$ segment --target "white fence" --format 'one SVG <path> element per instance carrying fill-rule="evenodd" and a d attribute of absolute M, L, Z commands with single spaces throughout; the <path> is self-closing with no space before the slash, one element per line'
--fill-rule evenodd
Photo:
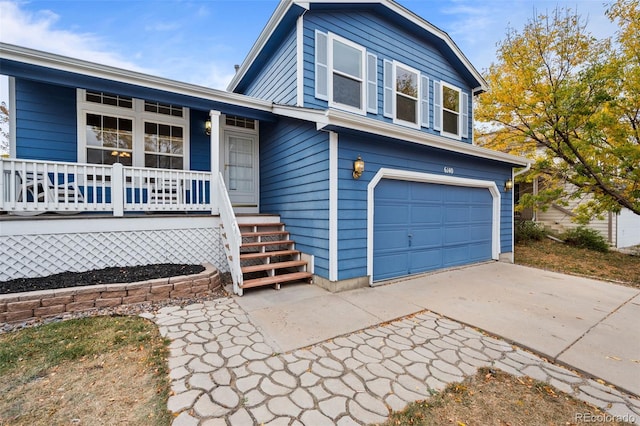
<path fill-rule="evenodd" d="M 172 211 L 176 212 L 191 211 L 218 213 L 214 192 L 217 187 L 210 172 L 205 172 L 129 167 L 125 167 L 118 163 L 111 166 L 87 164 L 11 159 L 0 159 L 0 210 L 16 214 L 31 215 L 49 212 L 68 214 L 80 212 L 112 212 L 114 216 L 123 216 L 125 212 L 146 211 Z"/>

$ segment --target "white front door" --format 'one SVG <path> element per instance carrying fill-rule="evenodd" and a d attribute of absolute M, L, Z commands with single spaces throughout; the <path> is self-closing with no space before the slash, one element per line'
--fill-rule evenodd
<path fill-rule="evenodd" d="M 224 172 L 225 184 L 227 187 L 232 204 L 237 212 L 258 212 L 259 189 L 258 174 L 258 136 L 255 134 L 225 130 L 224 137 L 225 152 L 224 153 Z"/>

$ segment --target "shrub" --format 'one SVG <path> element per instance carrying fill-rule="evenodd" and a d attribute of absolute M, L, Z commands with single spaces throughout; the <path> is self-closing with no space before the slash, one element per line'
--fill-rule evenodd
<path fill-rule="evenodd" d="M 517 221 L 515 228 L 515 241 L 518 243 L 522 242 L 535 241 L 540 241 L 546 236 L 546 232 L 543 227 L 535 222 L 531 221 Z"/>
<path fill-rule="evenodd" d="M 578 227 L 567 231 L 563 234 L 563 238 L 567 244 L 578 247 L 588 249 L 605 253 L 609 251 L 609 247 L 607 242 L 603 236 L 597 231 L 583 226 Z"/>

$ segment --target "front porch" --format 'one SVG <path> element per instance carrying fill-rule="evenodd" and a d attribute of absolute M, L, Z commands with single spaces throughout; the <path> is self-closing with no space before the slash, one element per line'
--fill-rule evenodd
<path fill-rule="evenodd" d="M 132 167 L 128 167 L 118 163 L 107 165 L 13 159 L 0 159 L 0 212 L 17 215 L 34 215 L 50 212 L 64 214 L 87 212 L 109 213 L 120 218 L 126 213 L 147 212 L 208 212 L 214 215 L 219 213 L 219 197 L 225 189 L 221 178 L 209 172 Z"/>

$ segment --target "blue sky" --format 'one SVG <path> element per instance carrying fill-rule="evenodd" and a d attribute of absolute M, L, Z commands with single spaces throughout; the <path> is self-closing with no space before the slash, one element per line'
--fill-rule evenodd
<path fill-rule="evenodd" d="M 54 0 L 6 1 L 0 0 L 0 41 L 55 53 L 140 71 L 160 76 L 224 90 L 233 75 L 233 65 L 241 63 L 277 5 L 279 0 Z M 447 32 L 476 67 L 482 71 L 495 59 L 495 44 L 502 39 L 508 26 L 519 29 L 535 14 L 551 11 L 557 6 L 574 8 L 589 21 L 589 29 L 597 37 L 611 36 L 616 29 L 604 15 L 605 7 L 601 0 L 548 1 L 542 0 L 399 0 L 400 4 Z"/>

